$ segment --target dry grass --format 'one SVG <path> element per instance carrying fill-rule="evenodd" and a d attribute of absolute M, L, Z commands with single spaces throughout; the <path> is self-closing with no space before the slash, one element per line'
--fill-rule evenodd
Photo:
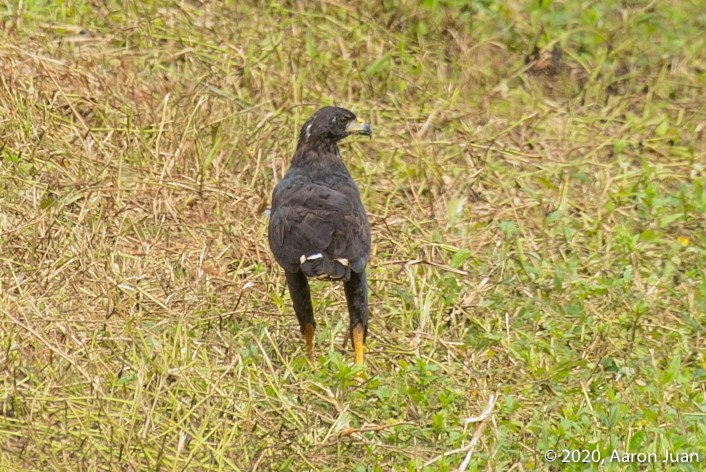
<path fill-rule="evenodd" d="M 706 366 L 704 332 L 706 321 L 706 137 L 703 8 L 689 1 L 588 5 L 553 4 L 379 1 L 337 2 L 96 3 L 73 1 L 8 4 L 0 14 L 0 369 L 0 469 L 7 470 L 419 470 L 448 470 L 459 466 L 474 431 L 478 431 L 469 470 L 530 470 L 547 468 L 546 449 L 598 449 L 605 458 L 613 450 L 698 452 L 706 462 Z M 343 338 L 347 322 L 341 287 L 317 282 L 317 363 L 307 364 L 281 273 L 268 252 L 264 208 L 293 151 L 298 128 L 313 110 L 326 103 L 347 106 L 374 125 L 374 139 L 345 143 L 344 158 L 359 183 L 372 220 L 374 243 L 371 266 L 372 318 L 365 383 L 358 385 Z M 499 400 L 483 426 L 464 426 L 460 420 L 484 411 L 493 392 Z M 630 470 L 635 465 L 610 463 L 607 470 Z M 562 464 L 562 469 L 582 470 L 587 464 Z"/>

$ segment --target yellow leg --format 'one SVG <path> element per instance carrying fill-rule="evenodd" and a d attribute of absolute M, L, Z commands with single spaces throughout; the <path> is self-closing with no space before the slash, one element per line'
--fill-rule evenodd
<path fill-rule="evenodd" d="M 364 361 L 364 326 L 360 323 L 353 328 L 352 333 L 352 340 L 354 351 L 354 357 L 356 365 L 363 365 Z"/>
<path fill-rule="evenodd" d="M 308 359 L 313 362 L 314 360 L 314 353 L 313 349 L 314 345 L 314 338 L 315 326 L 312 324 L 305 324 L 304 327 L 303 332 L 305 340 Z"/>

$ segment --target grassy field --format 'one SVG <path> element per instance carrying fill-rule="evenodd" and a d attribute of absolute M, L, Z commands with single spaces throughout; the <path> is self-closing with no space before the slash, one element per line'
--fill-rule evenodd
<path fill-rule="evenodd" d="M 0 5 L 0 471 L 458 470 L 704 470 L 706 458 L 706 11 L 698 0 L 627 2 L 396 0 L 256 2 L 28 0 Z M 272 189 L 289 164 L 299 127 L 313 110 L 331 104 L 348 107 L 373 125 L 374 138 L 344 142 L 342 154 L 361 190 L 374 233 L 370 267 L 371 321 L 363 383 L 357 383 L 350 344 L 343 344 L 348 323 L 342 286 L 316 281 L 317 361 L 307 362 L 283 277 L 267 248 L 265 215 Z M 612 451 L 663 455 L 665 451 L 700 454 L 700 463 L 643 464 L 609 461 Z M 563 449 L 597 451 L 604 464 L 561 463 Z M 553 465 L 544 458 L 549 449 L 560 455 Z M 485 411 L 484 420 L 464 424 Z"/>

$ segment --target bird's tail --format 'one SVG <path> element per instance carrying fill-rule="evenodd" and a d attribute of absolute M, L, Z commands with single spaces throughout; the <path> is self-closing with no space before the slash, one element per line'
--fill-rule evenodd
<path fill-rule="evenodd" d="M 329 259 L 319 252 L 315 254 L 302 255 L 300 261 L 300 267 L 303 273 L 308 277 L 313 277 L 329 279 L 337 279 L 350 280 L 350 269 L 348 259 Z"/>

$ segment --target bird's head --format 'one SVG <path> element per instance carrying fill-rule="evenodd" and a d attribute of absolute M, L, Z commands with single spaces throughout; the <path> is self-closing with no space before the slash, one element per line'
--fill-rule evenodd
<path fill-rule="evenodd" d="M 336 142 L 352 134 L 359 134 L 372 136 L 372 130 L 369 124 L 358 118 L 350 111 L 342 108 L 329 106 L 320 109 L 313 114 L 305 123 L 302 127 L 299 138 L 300 143 L 307 142 L 314 140 L 321 141 Z"/>

